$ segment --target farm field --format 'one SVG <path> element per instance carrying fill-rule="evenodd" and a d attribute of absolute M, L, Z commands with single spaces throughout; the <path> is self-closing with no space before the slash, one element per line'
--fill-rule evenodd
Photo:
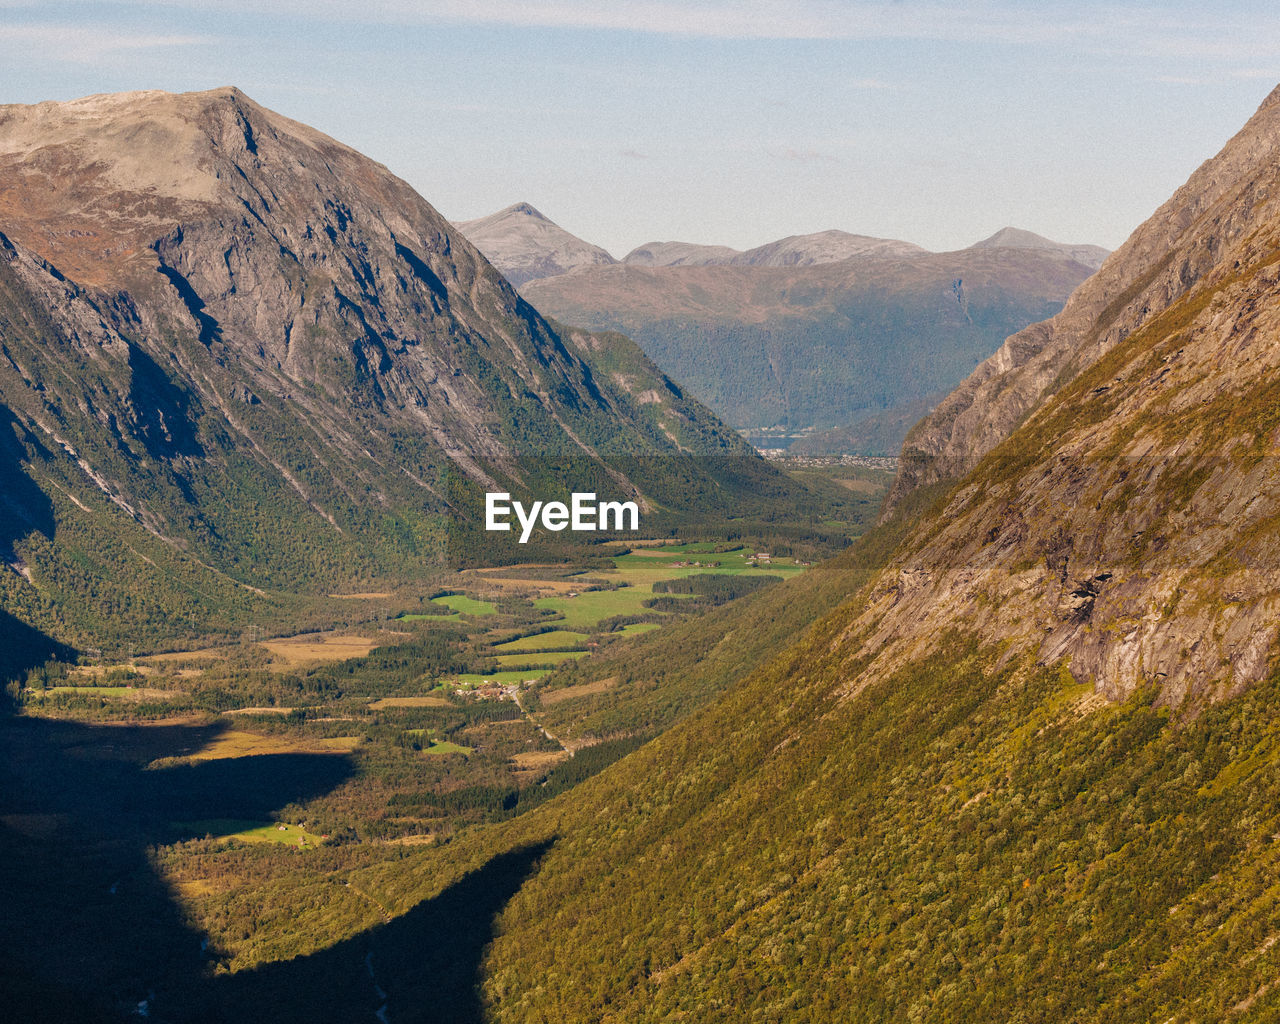
<path fill-rule="evenodd" d="M 480 600 L 461 594 L 451 594 L 438 597 L 432 599 L 432 603 L 447 607 L 459 613 L 476 616 L 487 616 L 497 614 L 497 609 L 491 602 Z"/>
<path fill-rule="evenodd" d="M 315 737 L 280 734 L 265 735 L 236 729 L 229 729 L 218 734 L 201 748 L 189 756 L 193 760 L 213 760 L 254 756 L 288 754 L 340 754 L 352 752 L 360 744 L 360 736 L 328 737 Z"/>
<path fill-rule="evenodd" d="M 429 755 L 436 755 L 457 754 L 468 755 L 474 752 L 473 748 L 468 747 L 449 741 L 436 740 L 427 748 L 422 752 Z"/>
<path fill-rule="evenodd" d="M 352 636 L 341 636 L 314 634 L 306 634 L 294 637 L 260 642 L 261 646 L 278 659 L 277 663 L 285 667 L 291 667 L 309 662 L 339 661 L 366 655 L 385 641 Z"/>
<path fill-rule="evenodd" d="M 321 845 L 325 841 L 325 837 L 311 833 L 299 825 L 273 822 L 266 823 L 229 819 L 212 819 L 201 821 L 175 823 L 179 831 L 195 837 L 207 836 L 216 840 L 237 840 L 253 843 L 272 843 L 296 847 Z"/>
<path fill-rule="evenodd" d="M 569 649 L 582 644 L 589 638 L 587 633 L 564 630 L 551 630 L 551 631 L 518 638 L 493 645 L 493 649 L 501 654 L 560 649 Z"/>

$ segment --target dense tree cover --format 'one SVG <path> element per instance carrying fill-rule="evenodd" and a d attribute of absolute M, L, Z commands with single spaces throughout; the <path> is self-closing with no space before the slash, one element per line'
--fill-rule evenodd
<path fill-rule="evenodd" d="M 679 598 L 656 598 L 646 602 L 646 606 L 661 611 L 690 611 L 697 609 L 716 607 L 752 593 L 772 583 L 782 582 L 782 577 L 770 575 L 753 575 L 705 573 L 679 579 L 656 582 L 653 586 L 654 594 L 692 595 L 692 601 Z"/>
<path fill-rule="evenodd" d="M 839 632 L 832 624 L 725 699 L 560 800 L 498 830 L 454 841 L 447 856 L 462 863 L 535 835 L 558 836 L 540 871 L 511 902 L 486 964 L 485 993 L 495 1020 L 665 1020 L 684 1014 L 707 1020 L 1181 1020 L 1269 1020 L 1273 1012 L 1276 834 L 1280 832 L 1280 674 L 1244 696 L 1178 719 L 1150 703 L 1151 693 L 1087 714 L 1079 700 L 1088 693 L 1057 670 L 1004 666 L 957 635 L 944 644 L 947 653 L 907 667 L 866 692 L 849 695 L 829 654 Z M 444 861 L 424 854 L 421 866 L 360 872 L 361 881 L 385 901 L 415 901 Z"/>

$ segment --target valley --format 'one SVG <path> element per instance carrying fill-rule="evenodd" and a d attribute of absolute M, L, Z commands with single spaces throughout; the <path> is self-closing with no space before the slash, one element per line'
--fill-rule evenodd
<path fill-rule="evenodd" d="M 228 87 L 194 93 L 141 92 L 0 108 L 0 860 L 0 1002 L 19 1020 L 594 1022 L 1260 1022 L 1279 1014 L 1280 822 L 1280 90 L 1112 254 L 1007 228 L 971 247 L 938 254 L 892 239 L 825 230 L 744 249 L 664 241 L 617 260 L 520 204 L 463 225 L 520 257 L 504 271 L 383 164 Z M 636 509 L 636 522 L 562 531 L 576 494 Z M 509 532 L 485 529 L 497 493 L 518 512 Z M 790 442 L 764 460 L 733 427 Z"/>

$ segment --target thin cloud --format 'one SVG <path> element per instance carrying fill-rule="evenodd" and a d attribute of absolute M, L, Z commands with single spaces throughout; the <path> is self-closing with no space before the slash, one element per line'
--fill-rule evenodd
<path fill-rule="evenodd" d="M 34 50 L 47 59 L 81 63 L 92 63 L 107 57 L 129 52 L 149 51 L 206 45 L 213 41 L 211 37 L 176 34 L 136 34 L 83 25 L 37 23 L 0 26 L 0 46 L 18 44 L 28 51 Z"/>
<path fill-rule="evenodd" d="M 1168 6 L 1119 2 L 1025 4 L 1011 0 L 970 0 L 964 3 L 943 3 L 936 0 L 616 0 L 602 5 L 598 0 L 275 0 L 271 12 L 348 21 L 412 24 L 450 23 L 525 28 L 599 30 L 709 38 L 866 40 L 915 39 L 977 42 L 1093 44 L 1101 48 L 1122 44 L 1149 54 L 1215 53 L 1258 42 L 1258 31 L 1265 28 L 1265 8 L 1208 14 L 1189 5 L 1171 11 Z M 246 0 L 108 0 L 122 5 L 260 12 L 261 6 Z M 1276 39 L 1264 30 L 1264 46 L 1269 52 Z"/>

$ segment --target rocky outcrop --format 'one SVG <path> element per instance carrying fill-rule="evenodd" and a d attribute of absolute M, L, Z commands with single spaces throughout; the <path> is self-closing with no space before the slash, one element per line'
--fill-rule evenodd
<path fill-rule="evenodd" d="M 902 468 L 891 497 L 890 510 L 911 490 L 939 480 L 957 478 L 1005 439 L 1031 413 L 1086 368 L 1097 363 L 1112 348 L 1191 291 L 1211 273 L 1246 265 L 1258 256 L 1257 238 L 1251 237 L 1264 207 L 1269 205 L 1280 147 L 1280 95 L 1273 92 L 1246 126 L 1211 160 L 1206 163 L 1071 296 L 1060 314 L 1013 335 L 909 433 L 902 452 Z"/>
<path fill-rule="evenodd" d="M 916 463 L 904 471 L 899 487 L 965 474 L 875 588 L 869 607 L 847 634 L 863 653 L 892 663 L 927 654 L 937 637 L 957 628 L 998 645 L 1008 659 L 1029 655 L 1044 664 L 1060 664 L 1113 701 L 1151 685 L 1169 705 L 1219 698 L 1259 680 L 1270 670 L 1280 629 L 1280 393 L 1280 191 L 1280 94 L 1272 94 L 1255 118 L 1077 292 L 1059 317 L 1016 335 L 912 434 L 905 451 Z"/>

